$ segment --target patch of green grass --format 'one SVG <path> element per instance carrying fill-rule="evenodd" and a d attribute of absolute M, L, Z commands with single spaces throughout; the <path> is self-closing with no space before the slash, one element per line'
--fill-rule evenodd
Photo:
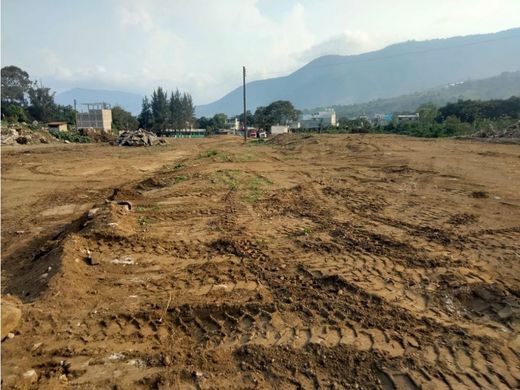
<path fill-rule="evenodd" d="M 218 185 L 224 186 L 230 190 L 236 190 L 238 187 L 238 182 L 239 172 L 231 170 L 220 170 L 212 173 L 212 182 Z"/>
<path fill-rule="evenodd" d="M 264 188 L 268 185 L 272 184 L 271 180 L 258 176 L 254 176 L 249 179 L 247 186 L 247 193 L 245 196 L 245 200 L 249 202 L 253 203 L 259 200 L 264 194 Z"/>
<path fill-rule="evenodd" d="M 147 216 L 139 216 L 137 221 L 138 223 L 138 225 L 143 226 L 149 225 L 156 221 L 152 218 Z"/>
<path fill-rule="evenodd" d="M 72 142 L 77 143 L 89 143 L 91 142 L 91 138 L 87 136 L 84 136 L 74 132 L 53 130 L 50 130 L 49 133 L 56 138 L 60 140 Z"/>
<path fill-rule="evenodd" d="M 199 158 L 210 158 L 214 160 L 214 161 L 225 162 L 229 162 L 233 161 L 233 160 L 230 155 L 227 154 L 221 151 L 211 149 L 202 152 L 199 154 Z"/>
<path fill-rule="evenodd" d="M 141 213 L 143 213 L 149 211 L 157 211 L 161 208 L 157 205 L 152 205 L 154 206 L 137 206 L 136 208 L 136 212 Z"/>
<path fill-rule="evenodd" d="M 185 164 L 181 163 L 177 163 L 173 168 L 174 170 L 178 170 L 184 168 L 185 166 Z"/>
<path fill-rule="evenodd" d="M 188 176 L 182 175 L 177 175 L 179 176 L 175 176 L 174 181 L 175 184 L 188 180 Z"/>

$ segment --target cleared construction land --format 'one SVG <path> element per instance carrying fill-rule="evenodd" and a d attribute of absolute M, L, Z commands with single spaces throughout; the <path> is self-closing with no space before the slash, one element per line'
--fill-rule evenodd
<path fill-rule="evenodd" d="M 2 292 L 23 310 L 21 322 L 2 343 L 2 387 L 60 388 L 214 388 L 360 388 L 409 389 L 518 388 L 520 377 L 520 147 L 468 141 L 414 139 L 395 136 L 353 135 L 286 135 L 261 144 L 243 144 L 239 138 L 228 137 L 172 141 L 166 146 L 127 148 L 104 145 L 45 145 L 2 148 Z"/>

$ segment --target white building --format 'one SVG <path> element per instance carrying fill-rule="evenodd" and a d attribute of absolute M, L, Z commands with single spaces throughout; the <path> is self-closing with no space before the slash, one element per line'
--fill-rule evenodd
<path fill-rule="evenodd" d="M 416 114 L 409 114 L 397 115 L 397 120 L 398 122 L 402 122 L 417 121 L 419 118 L 419 113 L 414 113 Z"/>
<path fill-rule="evenodd" d="M 288 126 L 278 125 L 274 125 L 272 126 L 271 127 L 271 134 L 274 135 L 287 133 L 289 132 L 289 128 Z"/>
<path fill-rule="evenodd" d="M 337 126 L 336 114 L 333 109 L 325 109 L 327 110 L 315 112 L 310 114 L 302 114 L 300 121 L 300 126 L 303 128 L 313 129 L 329 127 L 330 126 Z"/>

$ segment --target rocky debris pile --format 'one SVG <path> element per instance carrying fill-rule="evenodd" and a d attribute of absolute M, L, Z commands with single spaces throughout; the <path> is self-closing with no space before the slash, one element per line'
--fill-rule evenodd
<path fill-rule="evenodd" d="M 20 126 L 16 126 L 12 127 L 3 128 L 2 126 L 0 137 L 2 145 L 17 145 L 36 144 L 47 143 L 55 141 L 51 135 L 47 133 L 43 132 L 36 132 L 24 127 Z"/>
<path fill-rule="evenodd" d="M 492 125 L 487 129 L 483 129 L 472 135 L 472 137 L 477 138 L 497 139 L 520 140 L 520 121 L 516 121 L 518 122 L 512 124 L 504 129 L 495 129 Z"/>
<path fill-rule="evenodd" d="M 121 132 L 117 140 L 117 144 L 121 146 L 151 146 L 166 143 L 162 140 L 153 133 L 143 129 L 140 129 L 136 131 L 125 131 Z"/>

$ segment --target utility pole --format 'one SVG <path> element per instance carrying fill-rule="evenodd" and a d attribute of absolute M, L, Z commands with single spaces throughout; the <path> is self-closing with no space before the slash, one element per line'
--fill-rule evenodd
<path fill-rule="evenodd" d="M 75 131 L 77 132 L 78 130 L 77 117 L 76 100 L 75 98 L 74 100 L 74 104 L 75 120 Z"/>
<path fill-rule="evenodd" d="M 244 125 L 244 142 L 247 142 L 247 124 L 246 105 L 246 86 L 245 82 L 246 72 L 246 68 L 247 67 L 243 66 L 243 99 L 244 119 L 243 121 Z"/>

